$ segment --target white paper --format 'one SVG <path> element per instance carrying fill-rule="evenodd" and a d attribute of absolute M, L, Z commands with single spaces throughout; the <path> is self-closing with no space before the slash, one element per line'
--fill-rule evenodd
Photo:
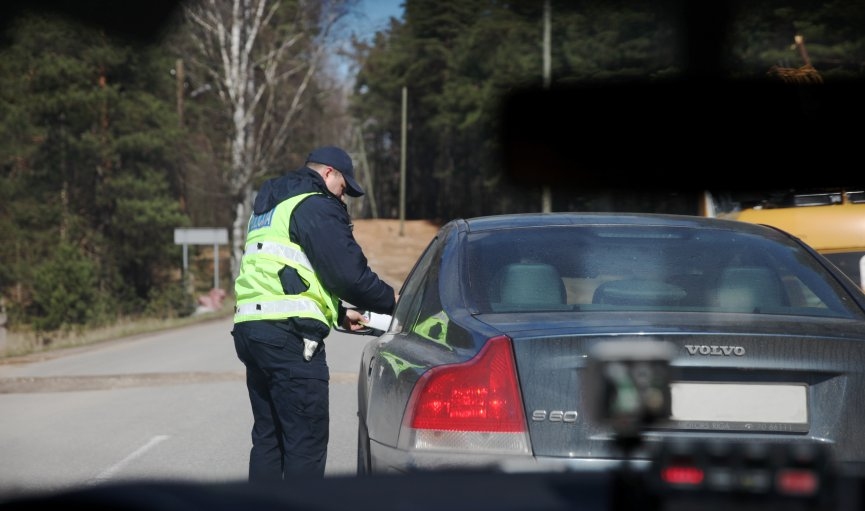
<path fill-rule="evenodd" d="M 374 329 L 383 331 L 387 331 L 393 317 L 390 315 L 367 312 L 364 316 L 365 318 L 361 323 Z"/>

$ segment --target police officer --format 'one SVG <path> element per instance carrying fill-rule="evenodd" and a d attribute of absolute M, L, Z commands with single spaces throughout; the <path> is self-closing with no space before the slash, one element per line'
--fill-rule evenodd
<path fill-rule="evenodd" d="M 328 368 L 324 340 L 337 323 L 350 330 L 363 329 L 361 312 L 343 307 L 343 300 L 359 308 L 392 315 L 396 300 L 396 292 L 369 268 L 366 258 L 353 236 L 350 219 L 343 196 L 360 197 L 364 192 L 355 180 L 351 157 L 343 150 L 333 145 L 313 149 L 302 168 L 265 182 L 255 199 L 239 274 L 235 282 L 236 311 L 232 333 L 238 358 L 246 365 L 246 380 L 254 419 L 249 466 L 249 481 L 287 480 L 293 474 L 324 476 L 329 428 Z"/>

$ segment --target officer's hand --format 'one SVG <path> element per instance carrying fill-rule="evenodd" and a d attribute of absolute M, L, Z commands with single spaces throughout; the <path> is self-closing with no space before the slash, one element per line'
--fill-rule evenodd
<path fill-rule="evenodd" d="M 361 330 L 368 327 L 362 324 L 362 321 L 366 321 L 366 318 L 361 313 L 361 312 L 354 309 L 346 309 L 345 317 L 344 317 L 342 325 L 344 329 L 354 331 Z"/>

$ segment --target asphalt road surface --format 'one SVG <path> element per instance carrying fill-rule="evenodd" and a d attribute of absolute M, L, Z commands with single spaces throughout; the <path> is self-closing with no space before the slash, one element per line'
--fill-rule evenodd
<path fill-rule="evenodd" d="M 244 380 L 244 367 L 236 356 L 230 334 L 231 318 L 219 319 L 166 332 L 145 335 L 11 361 L 0 361 L 0 499 L 112 482 L 159 481 L 224 482 L 245 481 L 252 421 Z M 370 337 L 333 332 L 326 342 L 331 375 L 331 428 L 326 477 L 354 475 L 356 462 L 356 384 L 360 350 Z"/>

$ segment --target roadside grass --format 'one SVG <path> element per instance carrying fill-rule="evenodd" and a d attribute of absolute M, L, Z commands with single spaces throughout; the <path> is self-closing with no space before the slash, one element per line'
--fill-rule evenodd
<path fill-rule="evenodd" d="M 6 331 L 4 340 L 0 332 L 0 359 L 48 353 L 149 333 L 157 332 L 231 316 L 234 311 L 234 300 L 228 296 L 219 310 L 197 313 L 184 317 L 163 319 L 155 318 L 131 319 L 122 319 L 111 325 L 103 327 L 84 330 L 66 330 L 50 332 L 18 331 Z"/>

